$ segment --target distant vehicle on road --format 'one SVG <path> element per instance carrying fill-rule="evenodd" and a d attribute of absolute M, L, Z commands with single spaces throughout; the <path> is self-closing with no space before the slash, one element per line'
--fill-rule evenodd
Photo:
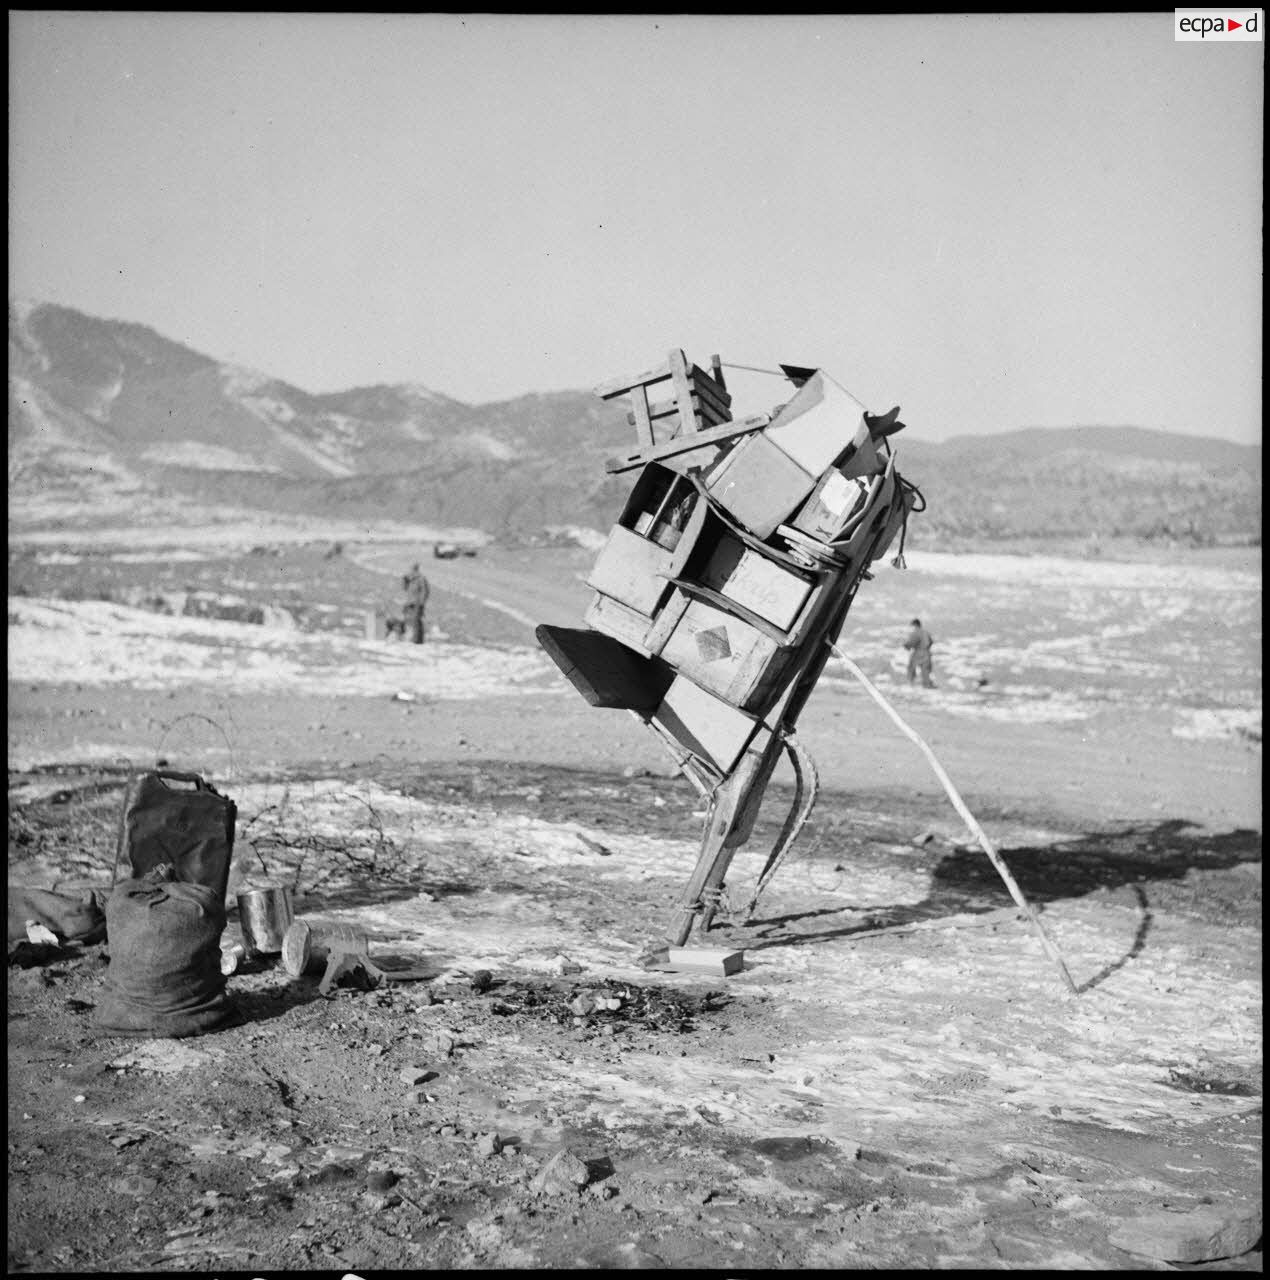
<path fill-rule="evenodd" d="M 433 557 L 439 559 L 455 559 L 461 556 L 476 557 L 477 549 L 473 546 L 465 546 L 451 543 L 439 542 L 433 544 Z"/>

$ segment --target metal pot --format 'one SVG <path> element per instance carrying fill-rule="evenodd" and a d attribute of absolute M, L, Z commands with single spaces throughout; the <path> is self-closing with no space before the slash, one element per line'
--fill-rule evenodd
<path fill-rule="evenodd" d="M 248 954 L 275 955 L 281 952 L 285 935 L 294 919 L 289 890 L 280 886 L 264 886 L 240 892 L 237 897 L 240 926 Z"/>

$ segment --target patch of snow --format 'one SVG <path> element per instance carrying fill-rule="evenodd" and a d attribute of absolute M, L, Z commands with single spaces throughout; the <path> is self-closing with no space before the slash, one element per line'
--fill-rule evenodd
<path fill-rule="evenodd" d="M 11 313 L 20 324 L 25 327 L 29 320 L 31 314 L 40 304 L 37 300 L 23 296 L 17 296 L 9 298 L 9 308 Z"/>
<path fill-rule="evenodd" d="M 981 1161 L 984 1175 L 1000 1165 L 1002 1151 L 975 1140 L 980 1128 L 999 1134 L 1003 1109 L 1024 1119 L 1080 1122 L 1134 1132 L 1201 1124 L 1246 1110 L 1249 1099 L 1220 1095 L 1186 1098 L 1170 1085 L 1169 1066 L 1185 1065 L 1197 1046 L 1239 1068 L 1260 1068 L 1260 979 L 1251 930 L 1198 925 L 1187 919 L 1156 915 L 1149 949 L 1111 968 L 1142 920 L 1140 910 L 1103 892 L 1046 904 L 1046 927 L 1079 984 L 1101 975 L 1077 1000 L 1068 997 L 1052 964 L 1016 910 L 941 916 L 867 938 L 831 931 L 816 938 L 774 936 L 746 953 L 745 969 L 725 981 L 728 995 L 741 1002 L 764 998 L 808 1033 L 773 1061 L 752 1063 L 710 1053 L 679 1056 L 625 1047 L 619 1069 L 599 1058 L 574 1061 L 524 1043 L 508 1061 L 503 1106 L 565 1095 L 611 1129 L 648 1125 L 729 1125 L 739 1133 L 813 1136 L 848 1146 L 901 1134 L 916 1120 L 945 1133 L 962 1172 Z M 597 926 L 574 908 L 570 886 L 651 877 L 681 884 L 696 858 L 696 840 L 655 838 L 421 800 L 364 781 L 324 780 L 292 786 L 289 804 L 279 804 L 284 783 L 253 784 L 236 793 L 242 821 L 267 834 L 271 823 L 302 822 L 311 834 L 345 838 L 367 828 L 367 812 L 421 877 L 470 879 L 473 867 L 495 862 L 491 888 L 474 896 L 428 894 L 320 913 L 367 931 L 372 946 L 448 961 L 441 982 L 481 965 L 509 975 L 552 972 L 566 930 L 568 955 L 581 969 L 579 980 L 719 988 L 718 977 L 664 976 L 639 968 L 640 923 Z M 930 892 L 931 870 L 896 860 L 849 870 L 838 896 L 854 908 L 922 902 Z M 785 874 L 767 893 L 766 912 L 778 915 L 806 896 Z M 741 850 L 728 881 L 740 887 L 761 868 L 763 854 Z M 603 843 L 611 854 L 598 869 L 583 836 Z M 929 938 L 916 955 L 909 936 L 916 932 Z M 973 1011 L 992 1007 L 988 1022 Z"/>
<path fill-rule="evenodd" d="M 1260 743 L 1262 738 L 1262 711 L 1258 709 L 1198 709 L 1179 713 L 1179 722 L 1172 727 L 1173 735 L 1181 738 L 1201 740 L 1213 740 L 1231 738 L 1240 738 Z"/>
<path fill-rule="evenodd" d="M 411 419 L 404 419 L 397 423 L 397 428 L 405 438 L 420 443 L 432 443 L 436 438 L 436 433 Z"/>
<path fill-rule="evenodd" d="M 56 552 L 39 554 L 33 557 L 35 563 L 42 565 L 74 565 L 82 563 L 84 557 L 65 553 Z"/>
<path fill-rule="evenodd" d="M 206 507 L 182 501 L 148 501 L 145 512 L 135 512 L 135 522 L 129 522 L 132 511 L 111 512 L 116 518 L 107 522 L 102 512 L 100 526 L 68 529 L 10 529 L 10 545 L 107 546 L 123 544 L 135 547 L 202 549 L 246 549 L 264 543 L 296 545 L 318 541 L 418 547 L 446 541 L 483 547 L 491 536 L 476 528 L 417 525 L 392 520 L 358 521 L 276 515 L 226 506 Z M 21 509 L 23 520 L 34 519 L 25 502 Z M 10 517 L 13 525 L 15 504 L 11 504 Z"/>
<path fill-rule="evenodd" d="M 84 412 L 96 421 L 103 424 L 109 421 L 111 407 L 123 389 L 122 370 L 114 381 L 97 389 L 93 402 L 85 407 Z"/>
<path fill-rule="evenodd" d="M 207 554 L 189 550 L 175 549 L 161 552 L 138 552 L 116 553 L 107 557 L 112 563 L 161 563 L 184 562 L 204 562 L 210 558 Z"/>
<path fill-rule="evenodd" d="M 68 746 L 46 747 L 27 741 L 18 742 L 11 738 L 8 743 L 8 763 L 11 770 L 21 772 L 64 763 L 69 759 L 79 762 L 98 761 L 147 768 L 154 763 L 154 743 L 135 743 L 126 746 L 115 743 L 84 742 L 76 738 Z"/>
<path fill-rule="evenodd" d="M 465 434 L 460 438 L 495 459 L 501 461 L 508 461 L 514 459 L 517 455 L 517 451 L 509 445 L 486 432 L 476 431 Z"/>
<path fill-rule="evenodd" d="M 34 444 L 47 450 L 60 446 L 78 448 L 78 443 L 60 422 L 45 409 L 42 390 L 28 380 L 10 373 L 9 388 L 11 397 L 18 401 L 34 434 Z"/>
<path fill-rule="evenodd" d="M 318 447 L 304 440 L 286 429 L 284 425 L 263 413 L 257 412 L 281 444 L 306 458 L 327 473 L 337 477 L 345 478 L 355 474 L 355 469 L 348 463 L 334 459 Z M 244 401 L 245 406 L 256 412 L 252 404 Z"/>
<path fill-rule="evenodd" d="M 546 526 L 546 532 L 554 537 L 568 538 L 576 545 L 590 552 L 598 553 L 607 542 L 608 534 L 591 528 L 572 525 Z"/>
<path fill-rule="evenodd" d="M 450 397 L 446 396 L 418 383 L 412 382 L 399 384 L 399 390 L 404 394 L 416 400 L 431 402 L 449 401 Z"/>
<path fill-rule="evenodd" d="M 252 394 L 275 381 L 269 375 L 249 367 L 231 364 L 221 364 L 219 368 L 222 388 L 225 394 L 235 398 Z"/>
<path fill-rule="evenodd" d="M 247 455 L 221 446 L 204 444 L 193 440 L 186 440 L 156 445 L 149 448 L 141 455 L 144 460 L 156 464 L 206 470 L 279 472 L 280 468 L 257 460 Z"/>
<path fill-rule="evenodd" d="M 33 684 L 124 684 L 139 688 L 163 688 L 232 681 L 238 689 L 283 690 L 332 696 L 392 697 L 403 689 L 422 699 L 458 699 L 562 692 L 554 666 L 536 649 L 490 650 L 467 645 L 440 643 L 418 646 L 363 640 L 341 635 L 304 633 L 216 619 L 167 616 L 104 601 L 67 601 L 22 597 L 9 597 L 8 679 Z"/>
<path fill-rule="evenodd" d="M 237 400 L 260 418 L 273 423 L 285 424 L 294 420 L 296 416 L 295 410 L 286 402 L 275 397 L 256 395 L 240 395 Z"/>
<path fill-rule="evenodd" d="M 1244 571 L 1191 564 L 1168 565 L 1121 561 L 1095 561 L 1043 555 L 1030 556 L 906 551 L 907 570 L 895 571 L 885 556 L 871 567 L 872 572 L 925 574 L 978 579 L 1001 583 L 1138 589 L 1152 587 L 1180 593 L 1208 590 L 1219 591 L 1244 589 L 1250 584 L 1259 584 L 1259 576 Z"/>

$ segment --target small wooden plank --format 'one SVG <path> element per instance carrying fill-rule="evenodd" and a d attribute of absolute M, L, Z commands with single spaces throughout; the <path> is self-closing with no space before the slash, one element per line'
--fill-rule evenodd
<path fill-rule="evenodd" d="M 640 373 L 631 377 L 618 377 L 597 385 L 592 392 L 600 398 L 607 400 L 626 393 L 638 386 L 651 386 L 671 378 L 671 371 L 668 365 L 664 364 L 655 368 Z"/>
<path fill-rule="evenodd" d="M 616 474 L 667 458 L 710 444 L 714 444 L 752 433 L 768 426 L 771 421 L 771 415 L 764 413 L 679 436 L 671 440 L 610 459 L 604 466 L 609 474 Z"/>
<path fill-rule="evenodd" d="M 752 627 L 779 646 L 787 643 L 787 636 L 785 631 L 745 606 L 713 589 L 693 580 L 673 577 L 671 585 L 692 599 L 696 599 L 734 617 Z"/>
<path fill-rule="evenodd" d="M 694 392 L 720 409 L 725 411 L 730 410 L 732 399 L 731 394 L 718 385 L 708 372 L 695 365 L 690 365 L 688 371 Z"/>
<path fill-rule="evenodd" d="M 671 970 L 686 970 L 706 972 L 718 976 L 729 976 L 741 971 L 744 966 L 744 951 L 728 951 L 723 949 L 690 947 L 669 947 L 667 951 L 666 967 Z"/>
<path fill-rule="evenodd" d="M 664 364 L 632 376 L 622 376 L 610 379 L 594 387 L 594 394 L 603 399 L 607 400 L 626 393 L 638 386 L 654 386 L 673 377 L 670 360 Z M 709 380 L 713 385 L 712 390 L 725 406 L 730 403 L 730 396 L 725 387 L 720 359 L 716 355 L 711 357 L 713 376 L 694 364 L 685 363 L 685 370 L 690 378 L 696 373 Z M 678 350 L 676 354 L 683 360 L 683 350 Z"/>
<path fill-rule="evenodd" d="M 665 460 L 665 465 L 687 478 L 691 478 L 691 473 L 706 471 L 718 461 L 723 449 L 721 445 L 703 445 L 685 453 L 680 454 Z"/>
<path fill-rule="evenodd" d="M 644 643 L 652 656 L 659 655 L 690 603 L 690 597 L 681 591 L 676 590 L 655 617 L 653 624 L 645 634 Z"/>
<path fill-rule="evenodd" d="M 640 386 L 632 389 L 631 396 L 632 410 L 628 415 L 628 422 L 636 427 L 637 439 L 645 446 L 655 443 L 646 387 Z"/>
<path fill-rule="evenodd" d="M 674 349 L 668 355 L 668 362 L 671 372 L 671 379 L 675 392 L 675 399 L 679 407 L 680 417 L 680 433 L 686 435 L 698 433 L 698 424 L 693 407 L 692 384 L 688 374 L 686 359 L 681 349 Z"/>
<path fill-rule="evenodd" d="M 694 412 L 709 426 L 716 426 L 731 420 L 728 411 L 717 406 L 705 398 L 697 396 L 694 391 L 691 401 Z M 680 407 L 676 400 L 654 402 L 647 406 L 647 414 L 651 422 L 655 423 L 679 413 Z M 637 415 L 633 412 L 628 412 L 627 417 L 628 424 L 637 426 Z M 641 388 L 640 394 L 647 394 Z"/>

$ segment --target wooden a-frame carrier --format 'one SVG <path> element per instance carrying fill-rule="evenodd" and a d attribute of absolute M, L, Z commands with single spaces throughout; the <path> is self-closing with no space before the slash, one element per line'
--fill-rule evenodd
<path fill-rule="evenodd" d="M 795 735 L 796 723 L 823 670 L 868 567 L 902 531 L 919 495 L 897 472 L 889 438 L 902 427 L 896 410 L 873 416 L 820 369 L 780 366 L 796 392 L 779 409 L 735 421 L 719 356 L 704 370 L 673 349 L 663 365 L 595 388 L 605 401 L 627 396 L 637 448 L 608 461 L 609 473 L 638 472 L 628 499 L 587 581 L 596 592 L 582 628 L 537 627 L 538 640 L 591 706 L 627 709 L 666 741 L 681 771 L 709 803 L 699 856 L 669 930 L 671 945 L 682 946 L 696 923 L 706 932 L 718 910 L 730 859 L 751 835 L 766 786 L 783 751 L 789 756 L 797 785 L 793 806 L 757 884 L 755 899 L 806 821 L 817 794 L 815 766 Z"/>

